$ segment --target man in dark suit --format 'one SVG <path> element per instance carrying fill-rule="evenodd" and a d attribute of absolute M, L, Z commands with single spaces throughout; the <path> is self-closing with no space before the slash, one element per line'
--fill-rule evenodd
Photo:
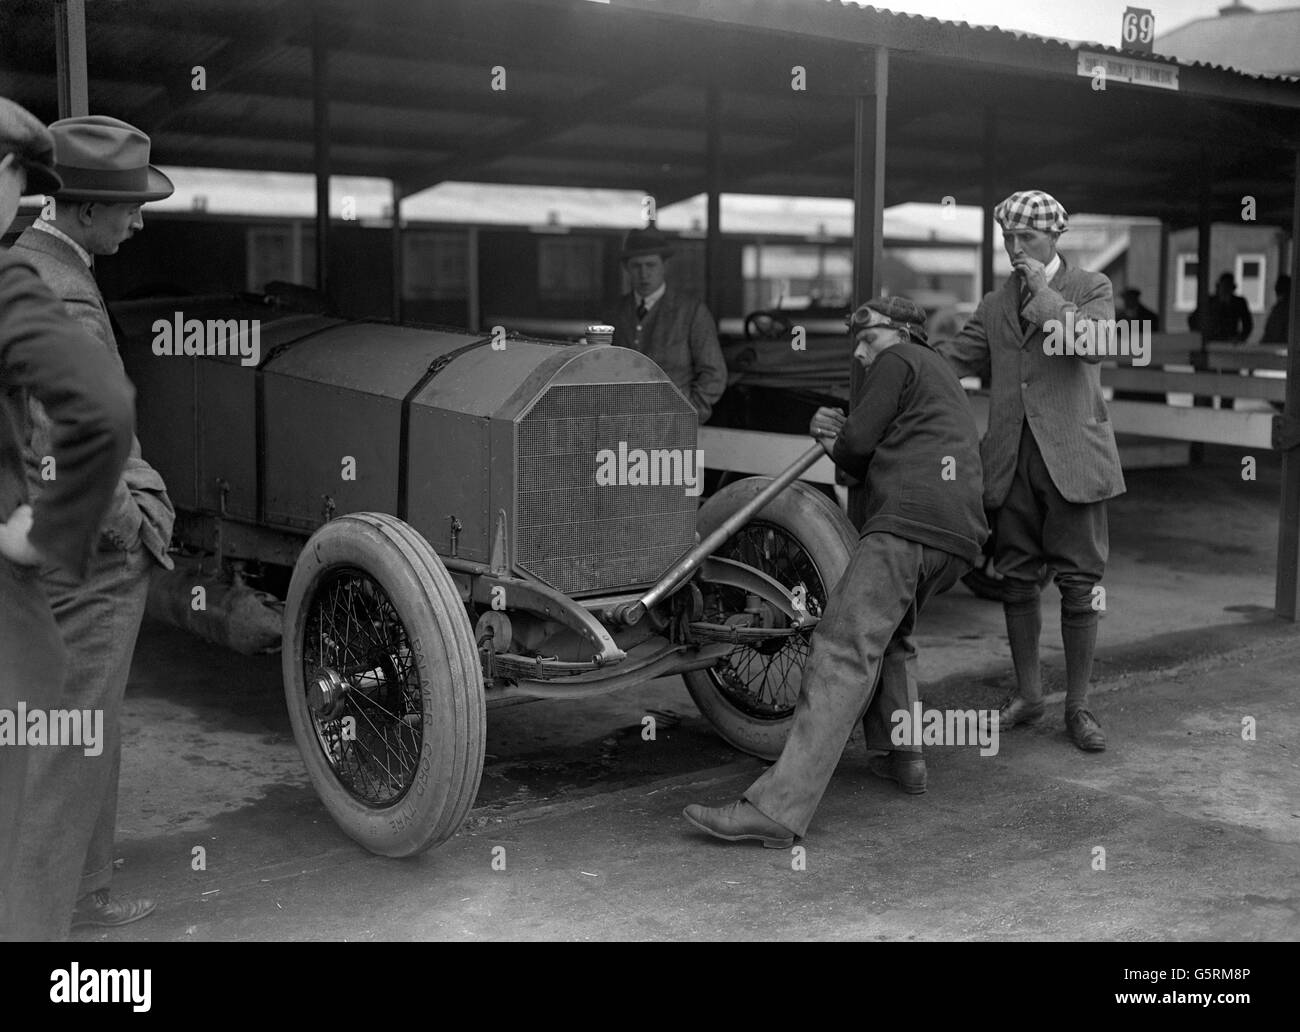
<path fill-rule="evenodd" d="M 109 358 L 67 315 L 31 266 L 9 252 L 0 251 L 0 709 L 11 716 L 22 706 L 30 712 L 59 708 L 66 659 L 52 612 L 36 572 L 41 564 L 58 564 L 72 576 L 85 576 L 130 443 L 133 418 L 131 388 Z M 0 940 L 19 941 L 62 938 L 69 914 L 48 917 L 41 885 L 15 875 L 14 862 L 26 806 L 34 800 L 26 774 L 31 754 L 53 748 L 0 743 Z M 31 113 L 0 97 L 0 233 L 9 227 L 22 194 L 55 192 L 62 184 L 53 170 L 54 146 L 49 133 Z M 28 438 L 28 395 L 39 399 L 51 419 L 51 456 L 58 474 L 30 506 L 22 451 Z M 57 829 L 51 828 L 29 846 L 48 858 L 57 846 Z M 71 802 L 76 786 L 51 786 L 55 808 Z M 72 871 L 64 888 L 69 912 L 78 874 Z"/>
<path fill-rule="evenodd" d="M 1213 341 L 1230 341 L 1244 344 L 1253 330 L 1253 319 L 1246 300 L 1235 293 L 1236 283 L 1232 273 L 1225 271 L 1219 276 L 1215 293 L 1208 298 L 1208 319 L 1202 320 L 1199 306 L 1188 317 L 1189 328 L 1193 331 L 1203 333 L 1206 339 Z"/>
<path fill-rule="evenodd" d="M 161 477 L 143 458 L 134 439 L 84 585 L 54 567 L 42 569 L 42 580 L 69 656 L 64 688 L 65 705 L 103 712 L 103 750 L 95 757 L 73 749 L 51 749 L 32 759 L 28 776 L 33 797 L 16 863 L 21 876 L 50 886 L 42 895 L 51 915 L 71 913 L 73 925 L 117 926 L 149 915 L 156 905 L 149 899 L 113 900 L 109 896 L 120 767 L 120 714 L 132 656 L 144 613 L 150 573 L 154 566 L 173 567 L 167 553 L 175 513 Z M 111 255 L 142 226 L 141 203 L 169 196 L 174 188 L 166 176 L 149 164 L 150 138 L 131 125 L 106 116 L 83 116 L 51 124 L 63 186 L 55 195 L 54 218 L 40 219 L 21 235 L 11 251 L 32 265 L 122 375 L 111 319 L 92 272 L 93 255 Z M 32 404 L 32 434 L 27 454 L 30 491 L 36 497 L 47 487 L 50 418 L 38 404 Z M 66 866 L 82 873 L 75 901 L 59 898 L 67 879 Z M 73 803 L 54 806 L 54 786 L 78 785 Z M 59 829 L 59 845 L 51 854 L 35 848 L 50 827 Z"/>
<path fill-rule="evenodd" d="M 1150 328 L 1153 333 L 1160 331 L 1160 319 L 1158 314 L 1141 303 L 1141 289 L 1134 287 L 1126 287 L 1121 294 L 1122 301 L 1116 310 L 1116 318 L 1122 320 L 1130 320 L 1145 321 L 1150 323 Z"/>
<path fill-rule="evenodd" d="M 804 835 L 857 721 L 868 715 L 867 736 L 890 748 L 889 726 L 916 686 L 907 684 L 916 653 L 914 642 L 919 614 L 930 597 L 952 585 L 970 567 L 988 533 L 981 502 L 982 481 L 974 414 L 955 374 L 927 344 L 924 310 L 904 298 L 879 298 L 866 303 L 854 314 L 855 357 L 865 368 L 862 393 L 847 419 L 838 409 L 820 408 L 809 429 L 838 467 L 866 482 L 867 505 L 859 543 L 849 566 L 833 589 L 813 637 L 790 734 L 780 757 L 735 803 L 721 807 L 687 806 L 683 814 L 691 824 L 725 841 L 757 840 L 770 847 L 783 847 Z M 894 750 L 872 770 L 904 783 L 907 765 L 920 755 Z M 882 681 L 881 668 L 893 658 L 902 667 L 892 686 Z M 872 706 L 876 693 L 892 690 L 895 702 Z"/>
<path fill-rule="evenodd" d="M 988 293 L 956 338 L 935 345 L 961 376 L 980 376 L 990 388 L 989 427 L 981 444 L 986 509 L 995 510 L 996 569 L 1004 575 L 1004 613 L 1019 691 L 1000 711 L 1000 729 L 1038 722 L 1044 713 L 1039 655 L 1041 622 L 1039 582 L 1044 565 L 1052 569 L 1061 595 L 1061 626 L 1066 666 L 1065 726 L 1079 749 L 1104 750 L 1106 737 L 1086 706 L 1102 596 L 1093 591 L 1102 577 L 1108 556 L 1106 501 L 1126 490 L 1117 448 L 1100 382 L 1100 354 L 1060 353 L 1048 340 L 1069 326 L 1101 339 L 1096 327 L 1115 319 L 1109 278 L 1074 267 L 1056 250 L 1059 237 L 1068 227 L 1067 211 L 1052 197 L 1040 191 L 1022 191 L 1003 200 L 994 210 L 1014 272 L 1001 289 Z"/>
<path fill-rule="evenodd" d="M 666 261 L 674 252 L 667 238 L 654 227 L 628 232 L 621 257 L 631 283 L 631 291 L 623 296 L 610 322 L 615 328 L 614 345 L 641 351 L 654 360 L 692 403 L 703 425 L 726 387 L 727 372 L 712 316 L 702 302 L 666 285 Z"/>
<path fill-rule="evenodd" d="M 1277 279 L 1275 285 L 1276 300 L 1267 317 L 1261 340 L 1261 344 L 1286 344 L 1288 340 L 1290 309 L 1291 276 L 1282 273 Z"/>

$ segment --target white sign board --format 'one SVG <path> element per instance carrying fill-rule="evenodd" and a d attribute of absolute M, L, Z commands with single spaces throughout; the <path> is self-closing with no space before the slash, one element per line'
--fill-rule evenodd
<path fill-rule="evenodd" d="M 1179 90 L 1178 79 L 1179 67 L 1176 65 L 1081 50 L 1078 54 L 1077 75 L 1090 78 L 1098 75 L 1098 68 L 1103 69 L 1106 82 L 1119 82 L 1165 89 Z"/>

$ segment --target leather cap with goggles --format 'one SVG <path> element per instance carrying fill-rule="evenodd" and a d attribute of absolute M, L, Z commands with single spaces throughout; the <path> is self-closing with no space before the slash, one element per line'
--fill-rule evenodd
<path fill-rule="evenodd" d="M 859 332 L 872 326 L 893 328 L 906 334 L 917 343 L 928 346 L 928 339 L 925 329 L 926 316 L 923 309 L 913 301 L 899 297 L 875 298 L 856 309 L 846 321 L 851 337 L 855 339 Z"/>

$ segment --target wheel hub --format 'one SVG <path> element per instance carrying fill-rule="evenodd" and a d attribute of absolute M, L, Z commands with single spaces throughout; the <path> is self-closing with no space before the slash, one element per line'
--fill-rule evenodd
<path fill-rule="evenodd" d="M 325 667 L 314 670 L 308 679 L 307 689 L 308 703 L 312 711 L 319 720 L 330 721 L 338 718 L 342 712 L 350 686 L 334 668 Z"/>

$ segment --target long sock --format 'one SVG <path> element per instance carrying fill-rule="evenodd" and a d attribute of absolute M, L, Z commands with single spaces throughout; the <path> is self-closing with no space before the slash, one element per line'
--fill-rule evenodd
<path fill-rule="evenodd" d="M 1036 599 L 1034 602 L 1004 604 L 1004 613 L 1011 652 L 1018 685 L 1019 696 L 1029 703 L 1039 702 L 1042 698 L 1041 669 L 1039 659 L 1039 640 L 1041 629 L 1041 613 Z"/>
<path fill-rule="evenodd" d="M 1066 622 L 1071 618 L 1063 615 L 1061 631 L 1066 665 L 1066 693 L 1065 710 L 1067 714 L 1074 710 L 1086 707 L 1088 690 L 1090 684 L 1098 627 L 1096 619 Z"/>

